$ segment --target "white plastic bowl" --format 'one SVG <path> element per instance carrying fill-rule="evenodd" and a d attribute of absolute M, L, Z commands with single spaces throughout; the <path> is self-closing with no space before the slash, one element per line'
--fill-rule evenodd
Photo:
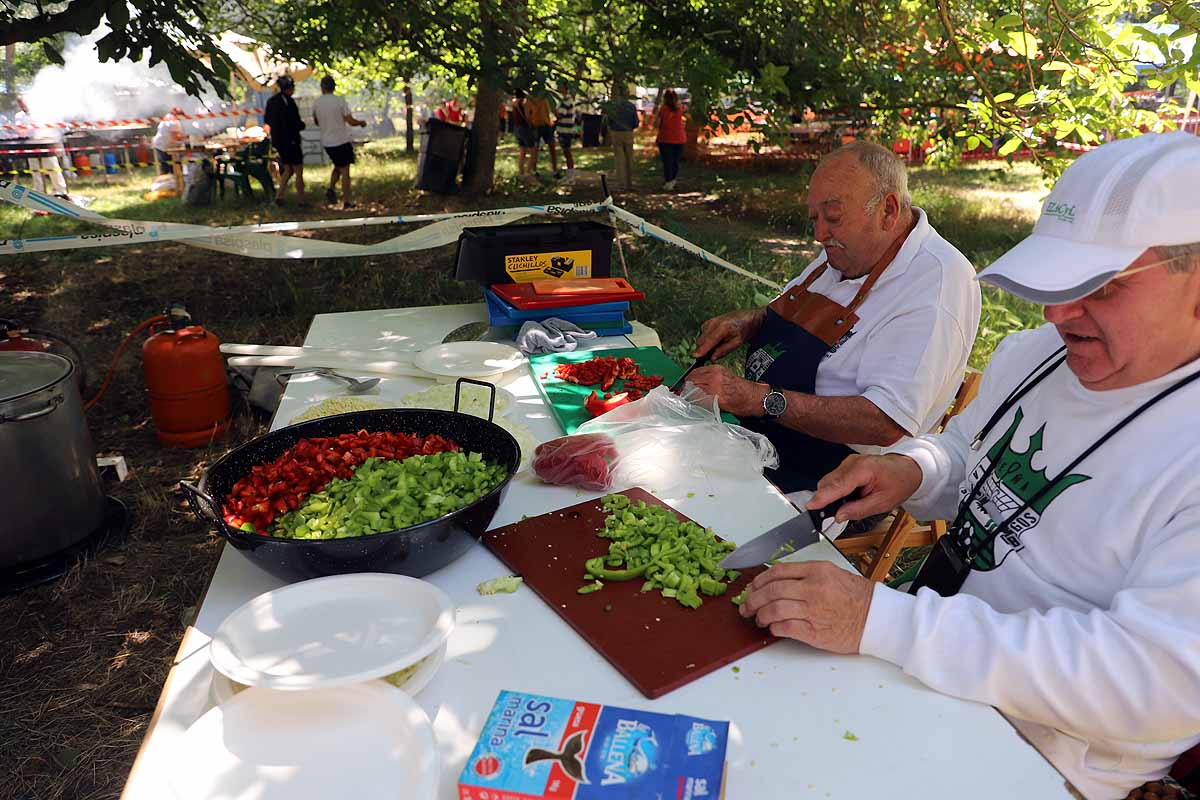
<path fill-rule="evenodd" d="M 346 797 L 356 800 L 394 800 L 398 797 L 431 800 L 436 796 L 440 773 L 438 752 L 429 718 L 410 696 L 378 680 L 355 686 L 302 692 L 282 692 L 252 687 L 207 712 L 186 731 L 175 746 L 168 782 L 178 800 L 323 800 Z"/>

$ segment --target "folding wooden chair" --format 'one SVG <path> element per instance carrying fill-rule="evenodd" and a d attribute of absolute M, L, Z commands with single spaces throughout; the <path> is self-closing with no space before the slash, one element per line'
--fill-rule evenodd
<path fill-rule="evenodd" d="M 902 509 L 898 509 L 895 513 L 875 528 L 860 534 L 844 535 L 837 539 L 836 545 L 844 556 L 857 561 L 860 569 L 871 581 L 882 581 L 886 578 L 896 559 L 905 548 L 932 544 L 947 531 L 947 522 L 943 520 L 933 521 L 926 525 L 920 524 Z M 938 425 L 937 431 L 943 430 L 948 422 L 972 401 L 978 392 L 982 373 L 969 368 L 953 402 Z"/>

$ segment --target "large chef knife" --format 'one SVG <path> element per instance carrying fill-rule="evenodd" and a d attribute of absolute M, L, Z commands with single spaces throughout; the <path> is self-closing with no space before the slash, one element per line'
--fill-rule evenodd
<path fill-rule="evenodd" d="M 829 503 L 824 508 L 813 510 L 802 510 L 799 515 L 774 527 L 731 552 L 718 566 L 724 569 L 742 569 L 763 564 L 782 557 L 818 541 L 826 525 L 833 522 L 837 509 L 846 503 L 860 498 L 858 490 L 847 496 Z"/>
<path fill-rule="evenodd" d="M 711 358 L 711 352 L 697 358 L 670 387 L 671 393 L 677 393 L 683 388 L 686 379 L 692 371 L 707 364 Z"/>

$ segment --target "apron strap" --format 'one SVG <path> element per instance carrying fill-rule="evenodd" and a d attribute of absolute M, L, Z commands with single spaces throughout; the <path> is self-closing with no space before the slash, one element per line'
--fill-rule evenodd
<path fill-rule="evenodd" d="M 823 274 L 828 267 L 828 261 L 826 260 L 810 273 L 799 286 L 800 290 L 807 291 L 811 284 Z"/>
<path fill-rule="evenodd" d="M 884 271 L 895 258 L 883 260 L 874 267 L 847 308 L 848 312 L 854 313 L 861 303 L 864 301 L 871 290 Z"/>

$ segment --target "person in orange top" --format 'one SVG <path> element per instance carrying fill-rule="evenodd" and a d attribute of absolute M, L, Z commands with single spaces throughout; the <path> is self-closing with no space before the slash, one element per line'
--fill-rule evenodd
<path fill-rule="evenodd" d="M 686 138 L 685 123 L 686 110 L 679 102 L 676 92 L 668 88 L 663 93 L 662 102 L 656 114 L 658 132 L 656 140 L 663 166 L 664 178 L 664 189 L 669 191 L 674 189 Z"/>

